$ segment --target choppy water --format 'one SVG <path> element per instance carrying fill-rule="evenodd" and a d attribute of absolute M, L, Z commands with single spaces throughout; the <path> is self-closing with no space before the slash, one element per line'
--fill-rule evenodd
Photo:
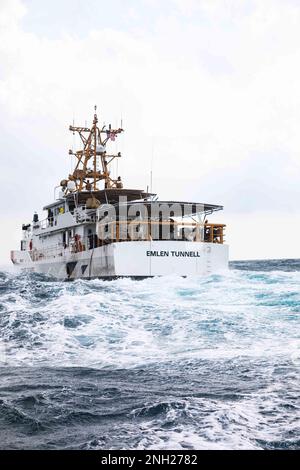
<path fill-rule="evenodd" d="M 19 276 L 0 272 L 0 447 L 4 448 L 161 449 L 186 449 L 300 448 L 300 411 L 299 392 L 300 344 L 299 331 L 300 309 L 300 262 L 295 260 L 233 263 L 228 274 L 194 279 L 175 277 L 157 278 L 138 281 L 126 279 L 105 282 L 101 280 L 58 283 L 36 275 Z"/>

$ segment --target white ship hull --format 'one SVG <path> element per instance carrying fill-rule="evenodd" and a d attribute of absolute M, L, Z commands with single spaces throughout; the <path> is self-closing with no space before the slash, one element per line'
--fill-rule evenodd
<path fill-rule="evenodd" d="M 11 251 L 12 263 L 23 272 L 33 272 L 43 274 L 59 280 L 126 277 L 140 278 L 175 274 L 181 276 L 207 275 L 228 269 L 228 246 L 224 244 L 225 238 L 224 234 L 225 224 L 209 223 L 207 219 L 215 212 L 223 209 L 222 205 L 181 201 L 159 200 L 156 194 L 143 190 L 124 187 L 120 175 L 115 180 L 111 175 L 111 163 L 121 156 L 121 152 L 112 155 L 107 147 L 110 140 L 114 141 L 117 136 L 123 132 L 123 128 L 112 129 L 111 125 L 99 127 L 97 115 L 95 111 L 92 127 L 70 126 L 70 131 L 78 133 L 83 147 L 77 151 L 69 150 L 69 154 L 75 156 L 76 163 L 74 168 L 67 178 L 60 181 L 58 198 L 55 191 L 55 201 L 45 206 L 43 210 L 47 211 L 47 216 L 41 220 L 35 211 L 31 223 L 22 223 L 22 237 L 19 251 Z"/>
<path fill-rule="evenodd" d="M 160 240 L 162 241 L 136 241 L 112 243 L 86 251 L 75 253 L 66 252 L 55 257 L 33 261 L 28 251 L 13 251 L 13 264 L 23 272 L 32 272 L 44 274 L 60 280 L 71 280 L 83 278 L 88 279 L 97 278 L 134 277 L 147 277 L 174 274 L 185 276 L 207 275 L 228 269 L 228 245 L 222 244 L 197 242 Z"/>

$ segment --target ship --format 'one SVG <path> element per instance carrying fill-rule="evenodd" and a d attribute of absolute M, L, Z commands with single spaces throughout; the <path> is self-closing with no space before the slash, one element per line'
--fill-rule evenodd
<path fill-rule="evenodd" d="M 170 275 L 191 276 L 214 274 L 228 269 L 228 246 L 225 242 L 225 224 L 207 222 L 208 218 L 215 212 L 223 210 L 223 206 L 214 204 L 166 200 L 159 200 L 158 195 L 149 190 L 126 188 L 121 177 L 112 175 L 112 167 L 122 156 L 121 152 L 112 152 L 110 149 L 123 131 L 123 126 L 114 129 L 111 125 L 99 125 L 96 105 L 91 127 L 69 126 L 69 130 L 78 137 L 81 145 L 79 150 L 68 150 L 75 163 L 72 172 L 56 186 L 55 201 L 44 207 L 45 217 L 40 219 L 37 212 L 33 213 L 32 221 L 22 225 L 22 236 L 19 250 L 11 250 L 11 262 L 23 273 L 36 273 L 43 274 L 57 280 L 91 279 L 96 278 L 110 279 L 122 277 L 139 278 Z"/>

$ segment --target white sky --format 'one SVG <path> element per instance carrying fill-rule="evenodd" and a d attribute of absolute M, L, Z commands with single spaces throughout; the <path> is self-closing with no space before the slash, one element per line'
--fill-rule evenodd
<path fill-rule="evenodd" d="M 109 0 L 0 0 L 0 55 L 1 231 L 0 264 L 7 262 L 10 249 L 18 248 L 21 224 L 30 220 L 34 210 L 41 211 L 41 207 L 53 199 L 53 188 L 71 170 L 68 150 L 74 143 L 67 126 L 74 120 L 79 125 L 91 120 L 95 103 L 98 107 L 101 121 L 119 126 L 121 115 L 126 132 L 118 141 L 117 148 L 124 154 L 118 170 L 127 186 L 147 188 L 151 165 L 153 169 L 153 189 L 162 199 L 187 200 L 223 204 L 226 211 L 213 216 L 212 221 L 226 222 L 231 259 L 300 257 L 300 172 L 300 0 Z"/>

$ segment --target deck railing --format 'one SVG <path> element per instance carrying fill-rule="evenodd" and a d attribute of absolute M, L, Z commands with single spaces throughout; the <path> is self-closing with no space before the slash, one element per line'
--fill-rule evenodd
<path fill-rule="evenodd" d="M 98 223 L 97 232 L 97 237 L 105 242 L 117 242 L 139 240 L 180 240 L 215 243 L 223 244 L 225 239 L 224 235 L 226 224 L 204 224 L 193 222 L 147 221 L 135 221 L 114 221 L 106 223 Z"/>

